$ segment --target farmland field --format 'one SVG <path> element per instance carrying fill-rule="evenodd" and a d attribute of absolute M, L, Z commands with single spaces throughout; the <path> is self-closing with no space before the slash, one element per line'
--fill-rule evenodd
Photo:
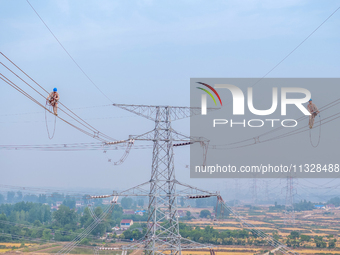
<path fill-rule="evenodd" d="M 270 212 L 268 207 L 257 206 L 258 210 L 249 210 L 249 208 L 238 207 L 236 210 L 242 213 L 247 222 L 253 225 L 258 229 L 266 233 L 272 237 L 275 233 L 275 238 L 282 243 L 287 244 L 287 240 L 293 240 L 290 233 L 296 232 L 300 235 L 305 235 L 306 241 L 299 241 L 299 244 L 290 244 L 290 248 L 301 254 L 340 254 L 340 240 L 339 236 L 340 224 L 339 220 L 340 210 L 337 209 L 326 211 L 318 209 L 306 212 L 297 212 L 294 224 L 290 223 L 285 224 L 282 212 Z M 12 254 L 19 252 L 42 255 L 56 253 L 67 243 L 34 244 L 30 243 L 25 244 L 25 247 L 21 247 L 21 243 L 10 242 L 12 243 L 0 243 L 0 252 L 3 254 Z M 208 226 L 213 228 L 218 231 L 239 231 L 246 228 L 244 224 L 236 220 L 232 215 L 226 218 L 214 220 L 207 218 L 198 218 L 188 221 L 184 221 L 185 224 L 194 228 L 197 227 L 203 229 Z M 225 245 L 216 245 L 215 253 L 219 255 L 224 255 L 229 254 L 238 255 L 259 254 L 274 250 L 274 247 L 262 246 L 266 244 L 249 245 L 246 241 L 243 245 L 239 244 Z M 70 254 L 93 254 L 93 247 L 90 246 L 86 247 L 78 247 L 71 251 Z M 209 250 L 191 250 L 182 252 L 183 255 L 210 255 Z M 107 254 L 120 255 L 122 251 L 116 251 L 112 252 L 106 251 L 100 251 L 99 254 Z M 190 208 L 190 210 L 199 213 L 200 209 L 206 209 L 212 212 L 214 208 Z M 318 239 L 325 243 L 323 247 L 314 240 Z M 128 255 L 140 255 L 136 251 L 134 252 L 130 251 Z M 120 246 L 117 242 L 116 244 L 106 244 L 109 246 Z M 334 244 L 330 249 L 328 246 L 335 240 Z M 181 210 L 186 211 L 186 207 Z"/>

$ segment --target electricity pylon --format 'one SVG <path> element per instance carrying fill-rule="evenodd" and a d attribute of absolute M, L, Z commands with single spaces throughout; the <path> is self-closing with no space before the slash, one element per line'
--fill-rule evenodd
<path fill-rule="evenodd" d="M 287 177 L 286 196 L 285 203 L 284 220 L 284 224 L 287 225 L 291 224 L 293 225 L 295 224 L 295 220 L 294 201 L 294 191 L 295 193 L 294 184 L 294 179 L 291 174 L 288 176 Z"/>
<path fill-rule="evenodd" d="M 116 106 L 144 117 L 155 122 L 155 129 L 141 135 L 132 135 L 124 142 L 128 142 L 128 148 L 136 141 L 153 141 L 153 147 L 151 175 L 150 180 L 144 183 L 121 192 L 110 195 L 93 197 L 91 198 L 98 198 L 114 196 L 145 196 L 149 197 L 147 231 L 143 239 L 127 246 L 121 246 L 124 255 L 129 250 L 142 250 L 147 254 L 182 254 L 182 250 L 203 249 L 209 249 L 212 251 L 213 246 L 198 243 L 182 237 L 179 232 L 179 228 L 177 208 L 177 197 L 184 197 L 191 199 L 195 199 L 216 196 L 218 202 L 224 209 L 228 210 L 239 220 L 243 223 L 245 227 L 284 254 L 297 254 L 281 243 L 250 224 L 228 206 L 223 200 L 218 192 L 210 192 L 179 182 L 175 177 L 174 158 L 173 147 L 187 145 L 195 143 L 200 143 L 203 148 L 203 164 L 205 164 L 206 155 L 209 141 L 202 137 L 192 137 L 186 136 L 172 129 L 171 123 L 176 120 L 200 113 L 200 108 L 160 106 L 113 104 Z M 107 145 L 120 143 L 122 141 L 109 143 Z"/>
<path fill-rule="evenodd" d="M 257 205 L 258 201 L 257 191 L 258 191 L 257 179 L 256 176 L 255 176 L 252 181 L 252 201 L 253 205 Z"/>
<path fill-rule="evenodd" d="M 118 196 L 149 196 L 147 231 L 143 241 L 122 248 L 125 250 L 143 249 L 147 254 L 180 254 L 183 249 L 211 248 L 211 246 L 200 244 L 184 238 L 180 236 L 177 208 L 177 197 L 198 198 L 214 196 L 218 196 L 218 193 L 209 192 L 178 182 L 175 177 L 174 158 L 173 148 L 177 146 L 189 145 L 195 143 L 200 143 L 204 150 L 203 159 L 205 161 L 209 141 L 202 137 L 190 137 L 179 133 L 172 128 L 172 121 L 188 117 L 195 114 L 200 114 L 200 108 L 160 106 L 113 104 L 115 106 L 131 112 L 148 119 L 154 121 L 155 125 L 154 129 L 141 135 L 131 135 L 128 141 L 153 141 L 153 147 L 151 177 L 149 181 L 140 185 L 119 193 Z"/>

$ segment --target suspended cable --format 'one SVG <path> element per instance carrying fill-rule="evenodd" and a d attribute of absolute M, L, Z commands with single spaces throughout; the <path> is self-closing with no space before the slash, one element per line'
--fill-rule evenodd
<path fill-rule="evenodd" d="M 100 150 L 106 153 L 106 151 L 117 150 L 127 150 L 124 144 L 128 143 L 127 141 L 123 144 L 108 145 L 107 143 L 85 143 L 63 144 L 53 144 L 31 145 L 0 145 L 0 150 L 28 150 L 49 151 L 73 151 L 96 150 Z M 153 147 L 153 145 L 150 145 L 142 144 L 140 145 L 134 145 L 133 147 L 127 146 L 131 149 L 149 149 Z"/>
<path fill-rule="evenodd" d="M 60 193 L 65 194 L 71 197 L 78 197 L 81 195 L 88 195 L 88 192 L 80 191 L 76 191 L 57 189 L 39 188 L 34 187 L 20 186 L 10 185 L 4 184 L 0 184 L 1 189 L 2 188 L 14 190 L 33 191 L 38 192 L 51 193 Z"/>
<path fill-rule="evenodd" d="M 63 112 L 70 117 L 75 120 L 82 125 L 90 130 L 93 134 L 78 127 L 67 121 L 59 116 L 57 116 L 57 117 L 73 127 L 87 135 L 92 137 L 103 142 L 107 141 L 107 138 L 111 138 L 96 130 L 93 130 L 89 127 L 88 127 L 79 121 L 62 109 L 59 109 Z M 28 98 L 52 114 L 54 114 L 53 113 L 38 101 L 27 93 L 27 92 L 20 88 L 20 87 L 10 80 L 7 77 L 0 73 L 0 79 L 2 80 L 9 85 L 14 88 Z M 45 98 L 41 93 L 37 92 L 39 94 L 45 99 Z M 0 64 L 1 64 L 6 67 L 1 61 Z M 37 91 L 33 88 L 28 84 L 33 90 Z M 112 138 L 109 140 L 116 140 Z M 103 138 L 99 137 L 103 135 Z"/>
<path fill-rule="evenodd" d="M 98 135 L 100 134 L 102 136 L 106 139 L 111 140 L 115 140 L 115 139 L 102 133 L 98 130 L 96 129 L 76 114 L 61 102 L 59 102 L 61 106 L 65 107 L 67 111 L 69 111 L 73 116 L 72 116 L 60 107 L 60 111 L 64 112 L 66 114 L 71 118 L 83 126 L 87 128 L 92 132 Z M 39 84 L 26 73 L 11 60 L 5 55 L 1 52 L 0 53 L 4 58 L 5 58 L 13 65 L 25 75 L 33 82 L 37 85 L 48 94 L 49 94 L 49 92 Z M 1 62 L 0 62 L 4 67 L 23 82 L 36 92 L 46 100 L 46 97 L 43 95 L 28 83 L 12 70 L 7 66 Z"/>
<path fill-rule="evenodd" d="M 29 4 L 32 9 L 43 23 L 45 26 L 56 40 L 62 48 L 76 65 L 80 70 L 87 78 L 100 92 L 103 95 L 112 103 L 114 102 L 97 86 L 93 81 L 85 72 L 75 60 L 61 43 L 55 35 L 47 25 L 38 13 L 34 8 L 29 1 L 30 0 L 26 0 L 28 4 Z"/>
<path fill-rule="evenodd" d="M 8 84 L 14 88 L 28 98 L 46 110 L 53 114 L 52 112 L 43 105 L 36 100 L 36 99 L 31 96 L 26 92 L 19 87 L 2 74 L 0 72 L 0 79 L 1 79 Z M 57 116 L 58 118 L 62 120 L 66 123 L 72 126 L 85 134 L 90 136 L 96 139 L 100 140 L 104 142 L 105 140 L 101 138 L 97 137 L 93 137 L 94 136 L 90 133 L 84 130 L 83 130 L 72 124 L 67 121 L 59 116 Z"/>
<path fill-rule="evenodd" d="M 255 137 L 250 138 L 235 142 L 226 144 L 218 145 L 211 145 L 208 147 L 212 149 L 223 150 L 227 150 L 232 149 L 241 148 L 253 145 L 278 139 L 303 132 L 307 131 L 310 129 L 307 127 L 302 127 L 298 129 L 289 132 L 285 134 L 282 134 L 278 136 L 264 140 L 260 140 L 261 137 L 265 136 L 283 129 L 283 127 L 281 126 L 261 134 Z M 340 104 L 340 98 L 331 102 L 320 108 L 320 112 L 323 112 L 339 104 Z M 338 113 L 330 116 L 324 119 L 325 120 L 329 120 L 328 121 L 321 123 L 321 122 L 317 125 L 314 127 L 318 127 L 336 119 L 338 118 L 329 119 L 332 117 L 339 115 L 340 113 Z M 300 121 L 304 119 L 308 118 L 308 116 L 303 116 L 299 118 L 295 121 Z M 244 143 L 247 142 L 251 142 L 245 145 L 235 146 L 231 145 L 235 145 Z M 223 147 L 231 146 L 230 148 L 223 148 Z M 292 124 L 294 123 L 292 122 L 287 124 L 287 125 Z M 303 130 L 301 131 L 299 133 L 299 130 Z"/>
<path fill-rule="evenodd" d="M 260 237 L 270 245 L 276 248 L 284 254 L 299 254 L 293 250 L 292 250 L 282 243 L 265 233 L 261 230 L 252 224 L 245 220 L 243 216 L 242 216 L 237 212 L 232 209 L 228 204 L 224 202 L 221 196 L 218 196 L 217 199 L 218 203 L 222 206 L 228 211 L 238 220 L 242 222 L 243 226 L 249 230 L 256 236 Z"/>
<path fill-rule="evenodd" d="M 113 210 L 114 204 L 111 204 L 108 208 L 103 211 L 101 215 L 96 218 L 88 227 L 71 242 L 66 245 L 59 251 L 55 254 L 67 254 L 94 230 L 109 213 L 110 212 Z"/>
<path fill-rule="evenodd" d="M 16 85 L 12 82 L 6 77 L 1 74 L 0 75 L 3 77 L 0 77 L 0 79 L 1 79 L 8 84 L 30 99 L 31 100 L 36 103 L 47 111 L 53 114 L 52 112 L 43 105 L 37 101 L 37 100 L 30 96 Z M 78 127 L 67 121 L 59 116 L 56 116 L 60 119 L 71 126 L 83 133 L 87 135 L 103 142 L 107 141 L 106 140 L 99 137 L 93 135 L 93 134 L 86 131 Z"/>
<path fill-rule="evenodd" d="M 54 231 L 54 232 L 58 232 L 65 235 L 74 235 L 77 233 L 72 232 L 64 231 L 56 229 L 55 229 L 51 227 L 50 228 L 45 226 L 43 227 L 38 227 L 30 225 L 19 223 L 8 221 L 0 220 L 0 223 L 3 224 L 15 226 L 24 227 L 31 229 L 42 229 L 42 230 L 46 229 L 50 229 Z"/>
<path fill-rule="evenodd" d="M 299 188 L 303 189 L 303 190 L 309 194 L 313 195 L 314 197 L 318 197 L 319 199 L 323 199 L 325 198 L 321 196 L 327 196 L 325 195 L 331 191 L 333 190 L 329 190 L 324 193 L 320 195 L 315 194 L 302 187 L 299 186 Z M 329 194 L 328 196 L 330 196 Z"/>
<path fill-rule="evenodd" d="M 328 16 L 319 26 L 315 29 L 299 44 L 289 53 L 262 77 L 252 86 L 254 86 L 256 85 L 270 73 L 277 67 L 286 59 L 296 50 L 307 40 L 327 21 L 328 20 L 340 9 L 340 7 L 338 7 L 335 11 Z M 227 144 L 227 147 L 228 146 L 237 144 L 249 141 L 251 141 L 255 138 L 250 138 L 244 140 L 232 143 Z M 272 130 L 268 132 L 263 134 L 263 135 L 271 133 L 281 129 L 284 127 L 279 127 L 277 128 Z M 226 145 L 211 145 L 212 150 L 213 149 L 217 149 L 216 146 L 226 146 Z M 305 118 L 305 116 L 303 117 L 301 117 L 300 120 Z M 238 148 L 245 147 L 243 146 L 239 146 Z M 335 102 L 340 100 L 340 99 L 337 100 L 333 102 Z M 324 106 L 325 107 L 328 105 Z M 249 146 L 251 145 L 246 145 Z"/>
<path fill-rule="evenodd" d="M 323 184 L 317 184 L 313 183 L 306 179 L 304 181 L 308 182 L 314 185 L 313 186 L 313 187 L 317 187 L 317 186 L 321 187 L 326 185 L 334 181 L 335 180 L 339 180 L 339 178 L 334 178 L 330 180 L 330 181 Z M 339 176 L 340 178 L 340 174 L 339 172 Z"/>
<path fill-rule="evenodd" d="M 269 74 L 275 69 L 285 60 L 294 52 L 306 41 L 324 24 L 326 22 L 340 9 L 340 7 L 338 7 L 335 11 L 330 14 L 321 24 L 317 27 L 301 42 L 290 52 L 280 61 L 271 69 L 262 77 L 252 86 L 254 86 L 256 85 Z"/>

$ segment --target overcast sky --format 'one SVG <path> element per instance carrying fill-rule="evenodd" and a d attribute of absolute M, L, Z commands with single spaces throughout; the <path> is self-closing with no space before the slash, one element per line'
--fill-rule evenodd
<path fill-rule="evenodd" d="M 255 1 L 112 1 L 108 0 L 88 1 L 68 1 L 64 0 L 46 1 L 29 0 L 33 6 L 63 45 L 87 74 L 114 103 L 189 106 L 189 82 L 192 77 L 262 77 L 324 21 L 339 5 L 339 1 Z M 108 105 L 112 103 L 96 89 L 63 50 L 25 0 L 0 1 L 0 49 L 29 75 L 49 91 L 57 86 L 62 102 L 99 130 L 119 140 L 125 139 L 131 134 L 139 134 L 153 129 L 153 122 Z M 124 165 L 114 166 L 107 159 L 118 160 L 124 151 L 119 151 L 104 153 L 100 150 L 80 152 L 0 151 L 0 184 L 35 187 L 88 188 L 123 189 L 149 180 L 152 150 L 132 150 Z M 0 107 L 0 144 L 59 144 L 97 142 L 58 120 L 54 140 L 48 140 L 43 109 L 29 100 L 1 80 Z M 340 63 L 340 35 L 339 30 L 340 12 L 337 12 L 297 50 L 272 72 L 267 77 L 339 77 Z M 189 148 L 176 148 L 176 177 L 185 182 L 210 190 L 223 189 L 233 181 L 219 180 L 194 180 L 189 178 Z M 189 120 L 174 122 L 174 128 L 189 135 Z M 5 72 L 1 65 L 0 71 Z"/>

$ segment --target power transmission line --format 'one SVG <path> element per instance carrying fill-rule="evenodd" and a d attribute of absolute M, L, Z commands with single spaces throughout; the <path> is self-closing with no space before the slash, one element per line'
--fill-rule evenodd
<path fill-rule="evenodd" d="M 26 0 L 28 4 L 29 4 L 32 9 L 43 23 L 45 26 L 56 40 L 58 43 L 67 54 L 80 70 L 87 78 L 91 83 L 92 84 L 99 90 L 101 94 L 107 98 L 112 104 L 114 102 L 98 87 L 95 83 L 86 73 L 75 60 L 62 44 L 55 35 L 52 31 L 44 21 L 35 9 L 28 0 Z"/>
<path fill-rule="evenodd" d="M 115 150 L 125 150 L 126 146 L 120 144 L 114 145 L 116 146 L 109 145 L 105 143 L 75 143 L 71 144 L 55 144 L 47 145 L 49 144 L 35 145 L 0 145 L 0 150 L 4 149 L 5 150 L 24 150 L 47 151 L 72 151 L 99 150 L 104 151 L 104 154 L 106 151 Z M 153 145 L 134 145 L 134 146 L 129 149 L 151 149 Z"/>
<path fill-rule="evenodd" d="M 77 115 L 61 102 L 59 100 L 58 104 L 59 103 L 64 107 L 74 116 L 72 116 L 67 112 L 65 110 L 61 109 L 60 110 L 83 126 L 91 130 L 92 128 L 94 133 L 100 133 L 99 130 L 98 130 L 93 127 L 88 123 Z M 49 94 L 49 92 L 19 67 L 10 59 L 3 53 L 1 51 L 0 54 L 14 66 L 20 71 L 33 82 L 42 89 L 45 93 Z M 19 79 L 24 83 L 45 99 L 45 96 L 43 95 L 12 70 L 4 64 L 0 62 L 4 67 Z M 103 134 L 105 138 L 112 140 L 116 140 L 114 139 L 109 137 L 104 134 Z"/>
<path fill-rule="evenodd" d="M 340 8 L 339 6 L 335 11 L 330 14 L 320 25 L 316 28 L 302 41 L 291 51 L 281 60 L 271 69 L 255 83 L 253 86 L 257 85 L 258 83 L 275 69 L 285 60 L 294 52 L 306 41 L 324 24 L 327 20 L 328 21 Z"/>
<path fill-rule="evenodd" d="M 90 131 L 88 131 L 83 129 L 73 124 L 61 117 L 57 116 L 61 120 L 85 134 L 103 142 L 110 141 L 115 141 L 115 139 L 101 132 L 92 126 L 76 114 L 63 104 L 60 102 L 61 106 L 65 107 L 67 109 L 65 110 L 59 106 L 60 110 L 72 119 L 77 122 L 84 127 Z M 37 104 L 49 112 L 52 113 L 49 109 L 47 109 L 45 105 L 41 104 L 41 103 L 4 75 L 0 73 L 0 79 Z M 5 67 L 8 71 L 14 75 L 21 81 L 35 91 L 35 92 L 46 100 L 46 97 L 35 88 L 27 82 L 21 77 L 7 66 L 4 63 L 0 62 L 1 65 Z M 48 93 L 46 89 L 45 89 L 20 68 L 11 60 L 4 54 L 1 51 L 0 54 L 19 70 L 32 81 L 41 88 L 44 92 Z"/>
<path fill-rule="evenodd" d="M 0 145 L 0 149 L 17 150 L 46 150 L 57 151 L 80 150 L 112 150 L 125 149 L 120 145 L 116 145 L 115 147 L 105 146 L 105 143 L 77 143 L 73 144 L 66 144 L 28 145 Z M 227 144 L 219 145 L 210 145 L 209 148 L 216 150 L 228 150 L 241 148 L 256 145 L 262 143 L 284 138 L 304 132 L 308 131 L 310 129 L 307 127 L 302 127 L 296 130 L 291 131 L 284 134 L 278 135 L 274 137 L 271 137 L 265 140 L 260 140 L 259 138 L 273 132 L 281 129 L 281 127 L 262 134 L 256 137 L 258 139 L 251 138 L 237 142 Z M 329 123 L 336 120 L 340 118 L 340 112 L 339 112 L 325 118 L 323 124 L 316 124 L 315 127 Z M 137 149 L 148 149 L 152 147 L 146 145 L 136 145 L 132 148 Z M 340 103 L 338 101 L 335 105 L 329 106 L 331 104 L 327 104 L 328 107 L 322 110 L 322 112 Z M 249 143 L 242 145 L 238 145 L 245 142 Z M 223 148 L 226 146 L 232 147 Z M 335 102 L 339 100 L 339 99 L 334 101 Z M 232 146 L 230 145 L 236 145 L 236 146 Z"/>
<path fill-rule="evenodd" d="M 268 135 L 274 132 L 280 131 L 280 130 L 284 128 L 281 126 L 279 127 L 271 130 L 267 132 L 261 134 L 255 137 L 253 137 L 239 141 L 226 144 L 214 145 L 210 145 L 209 148 L 212 149 L 223 150 L 227 150 L 241 148 L 251 146 L 257 144 L 274 140 L 278 139 L 297 134 L 299 133 L 308 131 L 310 129 L 307 127 L 302 127 L 298 129 L 279 135 L 278 136 L 269 138 L 265 140 L 260 140 L 261 137 Z M 323 119 L 324 122 L 315 125 L 314 127 L 318 127 L 325 124 L 340 118 L 339 116 L 335 117 L 340 114 L 340 112 L 334 114 Z M 339 104 L 340 104 L 340 98 L 339 98 L 327 104 L 320 108 L 320 112 L 323 112 Z M 296 120 L 296 121 L 300 121 L 307 118 L 309 116 L 303 116 L 297 119 Z M 247 144 L 243 145 L 240 144 L 246 143 L 247 141 Z M 293 123 L 288 123 L 291 124 Z M 226 147 L 228 148 L 223 148 Z"/>
<path fill-rule="evenodd" d="M 0 184 L 0 188 L 12 189 L 28 191 L 32 191 L 48 193 L 55 193 L 53 192 L 62 193 L 68 195 L 72 194 L 75 195 L 83 194 L 84 195 L 88 195 L 88 193 L 81 191 L 75 191 L 65 190 L 55 189 L 41 188 L 35 187 L 19 186 L 3 184 Z"/>

